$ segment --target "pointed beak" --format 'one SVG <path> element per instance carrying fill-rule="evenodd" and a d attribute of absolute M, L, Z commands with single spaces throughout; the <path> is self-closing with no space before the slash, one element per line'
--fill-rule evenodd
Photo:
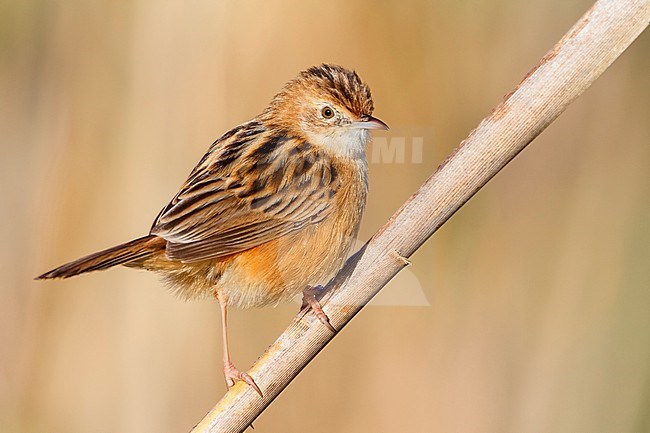
<path fill-rule="evenodd" d="M 369 129 L 382 130 L 387 130 L 389 129 L 388 125 L 379 119 L 369 115 L 362 116 L 360 121 L 353 122 L 352 127 L 356 129 L 364 129 L 371 130 Z"/>

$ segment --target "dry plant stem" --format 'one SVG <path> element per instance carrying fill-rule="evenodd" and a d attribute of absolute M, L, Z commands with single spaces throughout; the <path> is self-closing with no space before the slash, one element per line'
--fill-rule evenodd
<path fill-rule="evenodd" d="M 408 264 L 407 258 L 488 181 L 563 112 L 567 105 L 584 92 L 617 57 L 626 49 L 647 26 L 650 19 L 650 0 L 599 0 L 527 75 L 522 82 L 469 136 L 461 145 L 363 248 L 349 260 L 337 278 L 327 286 L 338 288 L 328 293 L 321 302 L 334 327 L 340 330 L 395 274 Z M 250 387 L 242 383 L 236 384 L 195 428 L 192 432 L 237 432 L 245 429 L 334 336 L 313 314 L 303 312 L 297 316 L 287 329 L 256 363 L 249 372 L 264 393 L 263 399 Z"/>

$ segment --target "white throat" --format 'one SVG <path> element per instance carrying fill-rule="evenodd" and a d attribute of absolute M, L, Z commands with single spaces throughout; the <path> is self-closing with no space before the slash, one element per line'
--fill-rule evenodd
<path fill-rule="evenodd" d="M 359 129 L 343 126 L 331 128 L 327 133 L 309 133 L 309 140 L 329 150 L 337 156 L 355 159 L 361 159 L 365 158 L 366 147 L 370 138 L 370 132 L 365 129 Z"/>

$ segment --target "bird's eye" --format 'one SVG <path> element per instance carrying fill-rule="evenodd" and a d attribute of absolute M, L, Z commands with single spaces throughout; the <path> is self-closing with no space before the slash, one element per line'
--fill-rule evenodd
<path fill-rule="evenodd" d="M 321 110 L 321 114 L 323 118 L 328 119 L 330 119 L 334 117 L 334 110 L 328 106 L 326 106 Z"/>

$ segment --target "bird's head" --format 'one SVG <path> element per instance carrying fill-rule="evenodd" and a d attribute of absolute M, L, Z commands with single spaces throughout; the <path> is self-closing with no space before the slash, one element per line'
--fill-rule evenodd
<path fill-rule="evenodd" d="M 281 92 L 274 97 L 264 117 L 290 133 L 304 138 L 308 141 L 323 147 L 339 156 L 353 157 L 363 157 L 371 129 L 389 129 L 386 124 L 371 115 L 374 109 L 370 89 L 355 72 L 336 65 L 323 64 L 319 66 L 312 67 L 300 73 L 297 78 L 287 83 Z"/>

